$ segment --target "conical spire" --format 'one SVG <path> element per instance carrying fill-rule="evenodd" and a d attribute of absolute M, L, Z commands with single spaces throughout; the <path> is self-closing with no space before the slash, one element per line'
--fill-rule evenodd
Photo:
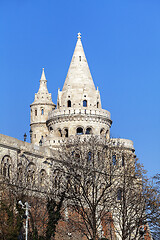
<path fill-rule="evenodd" d="M 51 95 L 48 91 L 47 86 L 47 81 L 45 75 L 44 68 L 42 68 L 42 72 L 40 82 L 39 80 L 40 84 L 39 88 L 38 93 L 35 94 L 35 98 L 34 103 L 40 102 L 42 103 L 46 103 L 53 104 Z"/>
<path fill-rule="evenodd" d="M 44 68 L 42 68 L 42 72 L 40 82 L 40 86 L 38 92 L 39 94 L 39 92 L 48 93 L 47 84 L 47 82 L 44 71 Z"/>
<path fill-rule="evenodd" d="M 68 88 L 73 89 L 81 88 L 82 89 L 87 88 L 87 89 L 89 88 L 93 90 L 95 90 L 95 88 L 91 74 L 89 68 L 84 51 L 81 40 L 81 33 L 78 33 L 77 41 L 73 56 L 71 61 L 67 76 L 62 91 L 66 91 Z"/>
<path fill-rule="evenodd" d="M 44 68 L 42 68 L 42 73 L 40 81 L 46 81 L 45 73 L 44 72 Z"/>
<path fill-rule="evenodd" d="M 95 87 L 90 71 L 84 51 L 81 40 L 81 33 L 78 33 L 77 42 L 69 68 L 62 91 L 63 92 L 58 92 L 57 106 L 63 107 L 67 107 L 69 105 L 68 104 L 75 108 L 82 106 L 83 108 L 83 102 L 86 101 L 87 103 L 87 107 L 93 107 L 97 108 L 98 104 L 100 109 L 101 107 L 101 103 L 100 98 L 99 91 L 95 89 Z"/>

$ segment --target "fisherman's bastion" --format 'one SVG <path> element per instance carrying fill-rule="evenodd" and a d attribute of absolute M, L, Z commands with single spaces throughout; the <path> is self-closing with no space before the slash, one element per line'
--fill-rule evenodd
<path fill-rule="evenodd" d="M 30 143 L 0 134 L 0 163 L 1 175 L 7 179 L 15 181 L 15 172 L 19 174 L 17 178 L 22 178 L 24 172 L 28 172 L 28 178 L 30 182 L 36 177 L 38 184 L 43 184 L 45 180 L 49 183 L 49 179 L 51 168 L 50 158 L 53 159 L 63 142 L 69 139 L 73 139 L 77 136 L 80 138 L 91 136 L 96 136 L 99 138 L 109 142 L 113 152 L 118 150 L 120 145 L 128 155 L 129 154 L 135 158 L 135 152 L 132 140 L 116 138 L 110 138 L 110 130 L 112 123 L 110 112 L 102 108 L 100 93 L 94 84 L 83 48 L 81 40 L 81 34 L 78 33 L 76 45 L 65 81 L 62 90 L 58 89 L 57 103 L 53 103 L 51 93 L 48 92 L 47 85 L 47 81 L 44 68 L 42 70 L 39 89 L 35 96 L 33 101 L 30 106 Z M 122 157 L 119 164 L 124 165 L 123 158 Z M 71 239 L 71 232 L 70 236 L 63 239 Z M 122 239 L 117 236 L 112 239 Z M 118 156 L 114 155 L 115 161 Z M 19 183 L 17 179 L 17 184 Z"/>

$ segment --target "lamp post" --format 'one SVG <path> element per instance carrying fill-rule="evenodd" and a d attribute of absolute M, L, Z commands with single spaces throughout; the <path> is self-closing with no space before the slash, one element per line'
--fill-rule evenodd
<path fill-rule="evenodd" d="M 27 136 L 25 132 L 24 137 L 24 141 L 26 141 Z"/>
<path fill-rule="evenodd" d="M 25 229 L 25 240 L 28 240 L 28 225 L 29 213 L 29 209 L 31 206 L 27 203 L 29 202 L 25 202 L 24 205 L 21 200 L 17 203 L 19 203 L 25 211 L 26 224 Z"/>
<path fill-rule="evenodd" d="M 30 141 L 32 144 L 32 135 L 33 131 L 30 129 L 29 133 L 30 131 Z"/>

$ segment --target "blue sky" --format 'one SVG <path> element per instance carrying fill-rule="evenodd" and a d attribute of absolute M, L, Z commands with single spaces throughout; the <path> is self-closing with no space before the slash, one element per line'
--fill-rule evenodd
<path fill-rule="evenodd" d="M 148 175 L 151 176 L 160 172 L 160 0 L 150 0 L 61 0 L 57 1 L 53 0 L 0 0 L 0 77 L 1 75 L 0 100 L 1 111 L 0 120 L 0 133 L 14 137 L 22 140 L 25 131 L 29 137 L 30 109 L 30 105 L 34 99 L 34 95 L 38 90 L 42 67 L 45 68 L 46 77 L 48 81 L 48 88 L 52 95 L 54 104 L 56 103 L 57 93 L 57 89 L 62 88 L 76 43 L 78 31 L 82 32 L 82 41 L 85 52 L 95 84 L 100 89 L 102 104 L 103 108 L 110 111 L 113 122 L 111 129 L 111 136 L 116 137 L 127 138 L 133 140 L 137 156 L 148 171 Z"/>

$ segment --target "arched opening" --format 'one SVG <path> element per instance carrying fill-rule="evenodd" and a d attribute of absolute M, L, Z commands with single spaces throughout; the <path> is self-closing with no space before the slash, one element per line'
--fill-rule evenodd
<path fill-rule="evenodd" d="M 35 109 L 35 116 L 37 116 L 37 109 Z"/>
<path fill-rule="evenodd" d="M 87 128 L 85 134 L 91 134 L 92 133 L 92 129 L 91 128 Z"/>
<path fill-rule="evenodd" d="M 68 137 L 68 128 L 63 129 L 65 130 L 65 137 Z"/>
<path fill-rule="evenodd" d="M 44 109 L 42 107 L 41 111 L 41 115 L 44 115 Z"/>
<path fill-rule="evenodd" d="M 67 107 L 71 107 L 71 101 L 69 99 L 67 102 Z"/>
<path fill-rule="evenodd" d="M 27 182 L 28 184 L 33 186 L 35 182 L 35 164 L 31 162 L 31 164 L 30 162 L 27 168 Z"/>
<path fill-rule="evenodd" d="M 11 176 L 11 160 L 10 156 L 7 155 L 3 157 L 1 164 L 1 172 L 4 177 L 10 178 Z"/>
<path fill-rule="evenodd" d="M 97 108 L 99 108 L 99 102 L 97 102 Z"/>
<path fill-rule="evenodd" d="M 114 167 L 116 164 L 116 155 L 113 155 L 112 158 L 112 163 Z"/>
<path fill-rule="evenodd" d="M 22 169 L 22 165 L 21 162 L 18 166 L 17 177 L 18 182 L 21 183 L 23 178 L 23 177 L 22 173 L 23 175 Z"/>
<path fill-rule="evenodd" d="M 83 135 L 83 128 L 79 127 L 77 129 L 77 135 Z"/>
<path fill-rule="evenodd" d="M 120 189 L 118 189 L 117 194 L 117 200 L 122 200 L 122 190 Z"/>
<path fill-rule="evenodd" d="M 46 172 L 43 168 L 40 172 L 40 183 L 43 188 L 46 178 Z"/>
<path fill-rule="evenodd" d="M 83 107 L 87 107 L 87 100 L 83 100 Z"/>

